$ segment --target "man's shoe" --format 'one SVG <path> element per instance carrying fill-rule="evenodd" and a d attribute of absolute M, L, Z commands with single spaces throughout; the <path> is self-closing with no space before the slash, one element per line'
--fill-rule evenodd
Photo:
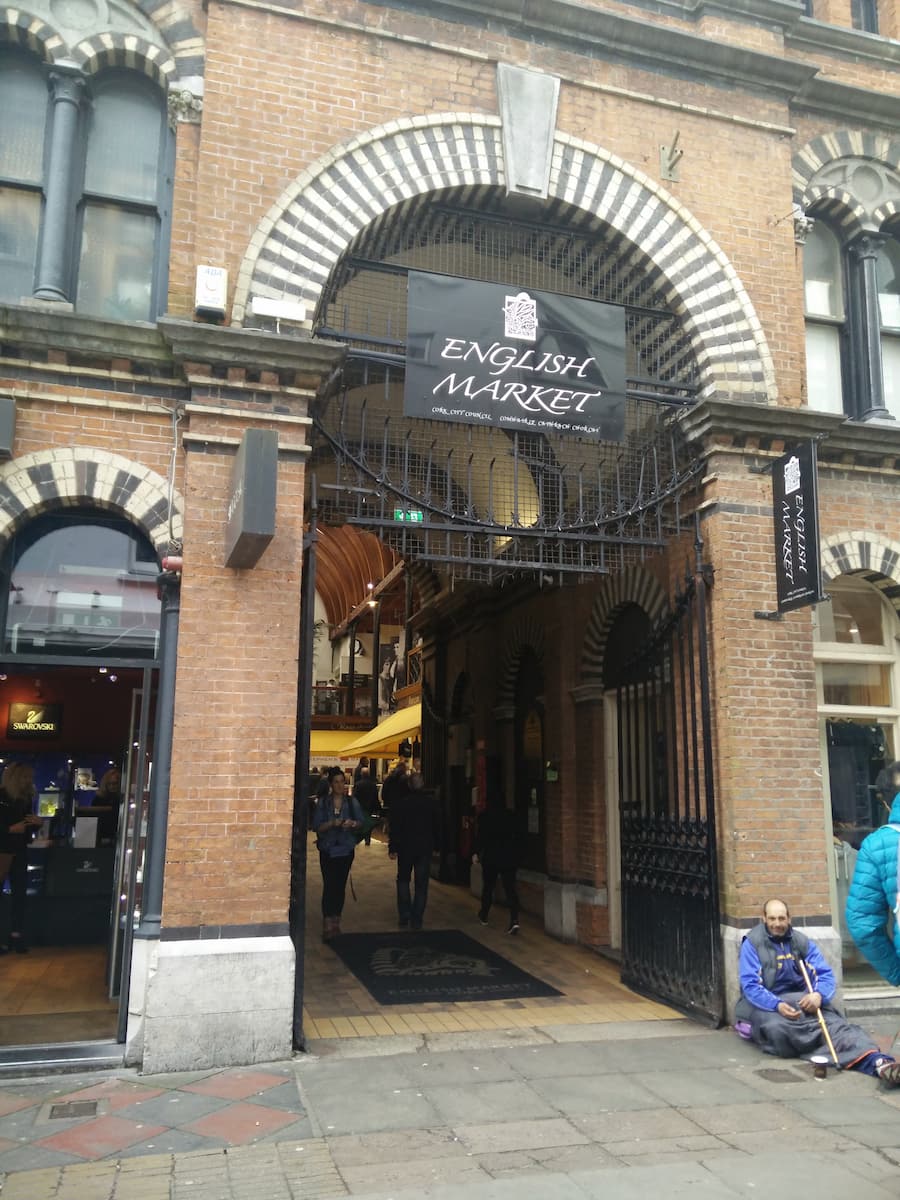
<path fill-rule="evenodd" d="M 487 918 L 480 910 L 477 915 L 477 919 L 482 926 L 487 926 L 488 922 Z"/>
<path fill-rule="evenodd" d="M 413 922 L 410 927 L 412 931 L 422 931 L 422 924 Z"/>
<path fill-rule="evenodd" d="M 900 1062 L 892 1061 L 883 1064 L 877 1069 L 878 1077 L 889 1086 L 894 1087 L 900 1086 Z"/>
<path fill-rule="evenodd" d="M 518 935 L 520 927 L 518 922 L 516 921 L 510 924 L 506 932 L 511 935 Z"/>

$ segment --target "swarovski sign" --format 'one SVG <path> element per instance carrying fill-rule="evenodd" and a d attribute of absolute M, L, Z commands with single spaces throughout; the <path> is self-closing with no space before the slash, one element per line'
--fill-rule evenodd
<path fill-rule="evenodd" d="M 624 427 L 625 393 L 625 315 L 621 307 L 551 293 L 518 291 L 507 286 L 410 271 L 408 289 L 408 323 L 404 415 L 469 424 L 485 424 L 537 433 L 555 432 L 585 438 L 622 441 Z"/>

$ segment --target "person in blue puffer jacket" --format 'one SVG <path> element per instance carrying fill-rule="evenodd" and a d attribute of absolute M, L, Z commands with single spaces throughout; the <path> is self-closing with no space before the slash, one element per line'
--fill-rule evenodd
<path fill-rule="evenodd" d="M 894 797 L 890 812 L 889 823 L 875 830 L 863 840 L 858 855 L 845 912 L 847 929 L 864 956 L 880 975 L 893 985 L 900 986 L 900 927 L 895 920 L 892 941 L 887 931 L 889 916 L 896 912 L 900 890 L 898 875 L 898 854 L 900 850 L 900 760 L 887 767 L 887 774 Z"/>

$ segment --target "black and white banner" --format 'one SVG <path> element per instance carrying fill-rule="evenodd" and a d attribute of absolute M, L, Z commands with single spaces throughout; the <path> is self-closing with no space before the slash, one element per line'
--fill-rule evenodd
<path fill-rule="evenodd" d="M 408 321 L 404 415 L 467 424 L 493 425 L 537 433 L 555 433 L 585 438 L 622 441 L 625 409 L 625 315 L 622 307 L 550 293 L 518 291 L 513 287 L 421 272 L 409 272 Z"/>
<path fill-rule="evenodd" d="M 819 550 L 816 443 L 812 439 L 776 460 L 773 469 L 773 494 L 775 553 L 778 611 L 783 612 L 818 602 L 823 599 Z"/>

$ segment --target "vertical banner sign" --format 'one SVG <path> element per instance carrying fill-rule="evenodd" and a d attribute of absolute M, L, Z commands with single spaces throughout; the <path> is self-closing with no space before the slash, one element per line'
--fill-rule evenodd
<path fill-rule="evenodd" d="M 823 597 L 820 571 L 816 444 L 811 440 L 777 460 L 773 469 L 773 494 L 777 606 L 779 613 L 819 602 Z"/>
<path fill-rule="evenodd" d="M 536 433 L 554 433 L 597 440 L 622 441 L 624 434 L 625 396 L 625 315 L 623 307 L 572 297 L 420 272 L 408 273 L 408 323 L 403 415 L 458 423 L 490 425 Z"/>

